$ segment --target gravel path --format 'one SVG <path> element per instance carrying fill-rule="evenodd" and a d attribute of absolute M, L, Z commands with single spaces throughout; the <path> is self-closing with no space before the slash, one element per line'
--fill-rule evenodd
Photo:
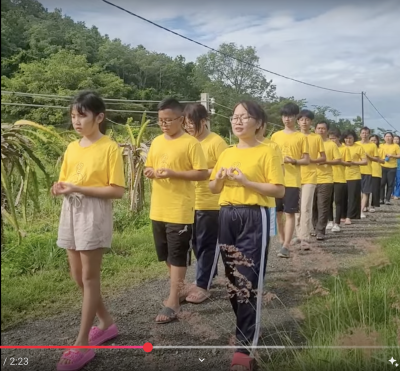
<path fill-rule="evenodd" d="M 399 225 L 400 203 L 394 205 L 381 207 L 380 211 L 374 214 L 369 214 L 367 220 L 357 221 L 336 234 L 329 232 L 327 240 L 320 244 L 313 246 L 311 252 L 301 252 L 294 250 L 291 259 L 285 260 L 276 257 L 276 244 L 272 243 L 270 247 L 262 321 L 262 338 L 258 345 L 280 345 L 284 336 L 289 337 L 293 343 L 301 344 L 303 340 L 298 330 L 303 315 L 297 307 L 305 297 L 305 290 L 312 288 L 315 294 L 323 293 L 324 288 L 320 284 L 319 279 L 324 274 L 333 273 L 342 268 L 347 268 L 359 263 L 360 258 L 378 248 L 374 242 L 376 238 L 392 234 Z M 224 286 L 224 278 L 218 278 L 215 283 L 210 300 L 200 305 L 183 304 L 179 321 L 165 325 L 158 325 L 154 323 L 155 316 L 168 292 L 168 280 L 162 279 L 149 281 L 140 286 L 127 289 L 123 295 L 107 299 L 107 303 L 120 329 L 121 336 L 106 345 L 140 345 L 150 341 L 154 346 L 171 345 L 206 345 L 211 346 L 231 344 L 234 331 L 234 319 Z M 148 354 L 140 350 L 98 350 L 96 357 L 83 371 L 159 370 L 174 371 L 228 370 L 232 350 L 222 349 L 207 349 L 177 350 L 155 349 Z M 22 324 L 1 334 L 2 345 L 55 345 L 72 344 L 77 333 L 79 325 L 79 311 L 70 312 L 66 311 L 64 315 Z M 2 370 L 22 369 L 48 371 L 54 369 L 62 350 L 2 350 Z M 18 358 L 23 357 L 29 358 L 29 367 L 18 367 L 7 365 L 10 357 Z M 194 270 L 192 266 L 188 271 L 189 280 L 193 280 Z M 205 360 L 200 362 L 199 357 Z"/>

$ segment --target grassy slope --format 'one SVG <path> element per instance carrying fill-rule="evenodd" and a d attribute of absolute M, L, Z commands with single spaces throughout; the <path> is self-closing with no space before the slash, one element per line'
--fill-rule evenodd
<path fill-rule="evenodd" d="M 329 291 L 328 295 L 321 297 L 311 296 L 301 309 L 305 317 L 303 330 L 309 346 L 395 346 L 399 347 L 400 343 L 400 242 L 399 238 L 393 237 L 382 242 L 382 250 L 378 253 L 367 258 L 363 265 L 356 269 L 344 272 L 335 277 L 331 276 L 324 283 L 324 288 Z M 285 369 L 311 371 L 324 370 L 333 371 L 374 370 L 378 371 L 394 368 L 386 361 L 392 357 L 400 359 L 400 348 L 394 349 L 315 349 L 296 350 L 278 353 L 276 358 L 266 367 L 270 370 L 280 370 Z"/>

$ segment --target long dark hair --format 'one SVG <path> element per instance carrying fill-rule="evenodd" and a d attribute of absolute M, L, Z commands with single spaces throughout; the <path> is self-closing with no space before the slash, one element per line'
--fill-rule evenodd
<path fill-rule="evenodd" d="M 373 134 L 373 135 L 370 136 L 369 139 L 374 138 L 378 141 L 377 142 L 376 144 L 379 149 L 380 141 L 380 139 L 378 135 Z"/>
<path fill-rule="evenodd" d="M 204 120 L 208 120 L 209 115 L 208 114 L 207 110 L 202 104 L 198 103 L 190 103 L 185 106 L 183 113 L 186 120 L 186 118 L 192 122 L 193 122 L 195 131 L 196 134 L 200 133 L 201 129 L 201 121 Z"/>
<path fill-rule="evenodd" d="M 74 107 L 79 113 L 79 114 L 83 114 L 88 111 L 92 112 L 95 117 L 102 113 L 105 114 L 106 110 L 105 104 L 103 100 L 99 94 L 93 91 L 82 91 L 75 97 L 70 107 L 70 112 L 71 114 Z M 99 130 L 102 134 L 106 134 L 106 128 L 105 115 L 103 121 L 99 125 Z"/>

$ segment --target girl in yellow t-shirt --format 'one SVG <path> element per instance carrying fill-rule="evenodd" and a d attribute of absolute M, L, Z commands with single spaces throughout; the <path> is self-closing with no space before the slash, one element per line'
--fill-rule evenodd
<path fill-rule="evenodd" d="M 262 130 L 267 120 L 265 112 L 257 103 L 249 101 L 242 101 L 236 105 L 231 121 L 233 134 L 239 139 L 239 143 L 225 150 L 219 158 L 210 177 L 210 190 L 215 194 L 220 194 L 219 202 L 220 206 L 218 240 L 225 267 L 226 274 L 229 280 L 228 289 L 232 307 L 236 315 L 236 338 L 241 345 L 234 354 L 231 366 L 242 366 L 246 369 L 251 369 L 254 361 L 254 355 L 250 354 L 249 346 L 256 346 L 259 338 L 263 285 L 266 266 L 270 226 L 270 217 L 268 208 L 276 206 L 274 198 L 282 198 L 285 192 L 282 165 L 282 159 L 275 149 L 260 142 L 257 137 L 258 131 Z"/>
<path fill-rule="evenodd" d="M 385 161 L 384 162 L 385 155 L 380 145 L 380 141 L 379 136 L 375 135 L 370 135 L 370 142 L 376 144 L 378 151 L 378 161 L 371 161 L 372 171 L 372 189 L 371 206 L 369 210 L 370 212 L 374 212 L 376 207 L 380 207 L 380 193 L 382 173 L 382 165 Z"/>
<path fill-rule="evenodd" d="M 397 160 L 400 159 L 400 148 L 398 144 L 394 143 L 394 137 L 392 133 L 388 132 L 384 136 L 385 143 L 381 145 L 382 150 L 385 156 L 385 161 L 382 165 L 382 176 L 381 187 L 380 202 L 388 205 L 392 204 L 390 202 L 391 196 L 393 192 L 395 179 L 397 170 Z"/>
<path fill-rule="evenodd" d="M 209 186 L 209 179 L 196 182 L 195 191 L 195 215 L 192 233 L 192 248 L 197 259 L 196 266 L 196 281 L 195 288 L 192 287 L 186 298 L 187 302 L 198 304 L 210 297 L 209 290 L 212 280 L 217 273 L 217 265 L 219 254 L 216 250 L 218 234 L 218 219 L 220 207 L 218 203 L 219 196 L 211 193 Z M 209 128 L 208 113 L 206 108 L 202 104 L 196 103 L 186 105 L 184 110 L 185 122 L 185 127 L 188 133 L 198 139 L 203 150 L 207 163 L 209 175 L 211 173 L 220 156 L 228 146 L 225 140 L 215 133 L 211 132 Z"/>
<path fill-rule="evenodd" d="M 347 214 L 345 224 L 351 224 L 351 219 L 360 219 L 361 215 L 361 175 L 360 166 L 367 165 L 367 159 L 366 154 L 362 146 L 356 143 L 357 139 L 356 133 L 352 130 L 346 130 L 342 136 L 342 142 L 346 145 L 349 150 L 350 158 L 350 166 L 346 166 L 345 172 L 348 196 L 347 207 Z"/>
<path fill-rule="evenodd" d="M 97 346 L 117 336 L 118 330 L 104 304 L 100 292 L 100 273 L 103 254 L 106 249 L 111 247 L 113 217 L 112 212 L 112 199 L 118 199 L 123 197 L 125 186 L 122 152 L 117 144 L 105 135 L 105 105 L 100 96 L 93 92 L 87 91 L 79 94 L 72 103 L 70 112 L 73 126 L 82 139 L 70 143 L 65 153 L 59 179 L 52 187 L 51 192 L 54 196 L 64 196 L 59 226 L 57 245 L 66 249 L 72 276 L 83 292 L 83 303 L 80 330 L 74 346 Z M 57 366 L 57 370 L 79 370 L 95 356 L 94 350 L 75 349 L 64 352 Z M 96 314 L 99 320 L 99 326 L 92 327 Z"/>

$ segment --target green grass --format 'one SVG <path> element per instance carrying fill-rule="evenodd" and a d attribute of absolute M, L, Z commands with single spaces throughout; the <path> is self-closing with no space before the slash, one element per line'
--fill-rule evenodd
<path fill-rule="evenodd" d="M 60 200 L 51 200 L 45 193 L 42 198 L 40 215 L 31 215 L 28 225 L 22 226 L 27 234 L 21 245 L 17 245 L 17 235 L 6 227 L 5 234 L 6 243 L 2 252 L 1 275 L 2 280 L 1 307 L 2 330 L 28 319 L 36 318 L 64 312 L 66 307 L 71 308 L 71 303 L 75 303 L 78 309 L 81 301 L 75 299 L 79 291 L 69 276 L 68 265 L 65 251 L 56 246 L 58 219 L 60 208 Z M 148 215 L 148 209 L 134 216 L 129 210 L 127 201 L 123 200 L 115 203 L 114 222 L 115 231 L 112 248 L 105 256 L 102 268 L 102 278 L 103 294 L 108 295 L 116 295 L 118 291 L 136 284 L 145 279 L 158 276 L 165 272 L 165 266 L 157 262 Z"/>
<path fill-rule="evenodd" d="M 400 343 L 400 240 L 398 236 L 382 241 L 382 250 L 377 254 L 368 258 L 360 267 L 339 273 L 337 277 L 332 276 L 323 281 L 323 286 L 329 290 L 329 295 L 321 297 L 311 296 L 301 309 L 305 317 L 302 328 L 308 346 L 392 346 L 399 347 Z M 311 371 L 323 370 L 334 371 L 351 371 L 355 370 L 372 371 L 390 370 L 395 368 L 388 361 L 392 356 L 399 361 L 400 357 L 400 348 L 394 349 L 367 350 L 355 349 L 318 349 L 314 348 L 284 352 L 280 352 L 268 366 L 268 370 L 281 370 L 285 369 Z"/>

